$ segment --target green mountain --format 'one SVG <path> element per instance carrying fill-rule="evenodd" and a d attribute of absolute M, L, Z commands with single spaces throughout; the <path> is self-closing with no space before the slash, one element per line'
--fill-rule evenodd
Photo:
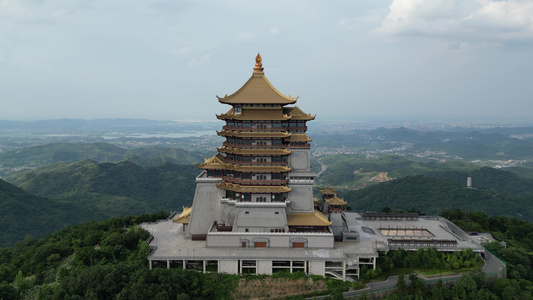
<path fill-rule="evenodd" d="M 98 217 L 93 212 L 82 205 L 43 197 L 36 196 L 0 179 L 0 248 L 12 245 L 17 241 L 23 239 L 27 234 L 39 238 L 69 225 L 77 223 L 83 220 L 90 220 Z"/>
<path fill-rule="evenodd" d="M 100 163 L 90 160 L 85 160 L 69 164 L 62 162 L 39 168 L 15 173 L 5 178 L 5 180 L 39 196 L 54 198 L 76 203 L 90 205 L 108 216 L 139 214 L 145 212 L 153 212 L 162 209 L 175 209 L 191 203 L 195 187 L 194 180 L 198 173 L 198 169 L 192 165 L 177 165 L 168 162 L 154 167 L 143 167 L 128 161 L 124 161 L 117 163 Z"/>
<path fill-rule="evenodd" d="M 108 163 L 98 163 L 89 159 L 75 163 L 68 164 L 63 162 L 44 167 L 12 174 L 5 179 L 18 187 L 2 181 L 4 189 L 1 199 L 0 214 L 3 221 L 0 246 L 12 245 L 15 241 L 23 239 L 26 234 L 41 237 L 67 225 L 95 219 L 99 220 L 111 217 L 156 212 L 160 210 L 178 210 L 184 205 L 191 205 L 195 187 L 194 180 L 199 171 L 194 165 L 178 165 L 167 163 L 152 167 L 142 167 L 132 162 Z M 28 215 L 29 210 L 33 215 Z"/>
<path fill-rule="evenodd" d="M 151 166 L 166 161 L 172 162 L 178 164 L 193 164 L 202 161 L 203 155 L 198 152 L 191 152 L 181 149 L 160 147 L 140 148 L 126 149 L 107 143 L 50 143 L 50 144 L 28 147 L 4 152 L 0 152 L 0 167 L 7 168 L 38 167 L 60 162 L 64 162 L 71 163 L 86 159 L 90 159 L 99 162 L 118 162 L 124 160 L 131 160 L 143 166 Z"/>
<path fill-rule="evenodd" d="M 458 209 L 483 212 L 492 215 L 505 215 L 533 220 L 533 203 L 530 198 L 526 197 L 511 196 L 486 189 L 479 188 L 475 189 L 468 189 L 462 184 L 439 178 L 428 176 L 419 175 L 415 176 L 409 176 L 395 180 L 382 183 L 358 190 L 339 190 L 340 194 L 354 210 L 363 210 L 378 211 L 387 206 L 393 210 L 406 210 L 415 209 L 433 215 L 444 210 L 453 210 Z"/>

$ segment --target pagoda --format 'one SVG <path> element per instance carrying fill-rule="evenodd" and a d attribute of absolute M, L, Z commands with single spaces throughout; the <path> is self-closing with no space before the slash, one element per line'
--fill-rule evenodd
<path fill-rule="evenodd" d="M 215 155 L 196 166 L 203 170 L 196 180 L 197 186 L 191 210 L 184 210 L 188 217 L 182 216 L 178 220 L 187 220 L 186 234 L 193 240 L 207 240 L 207 247 L 296 247 L 308 247 L 314 243 L 308 238 L 298 240 L 297 233 L 320 233 L 320 247 L 328 246 L 333 247 L 333 237 L 329 227 L 332 223 L 325 214 L 315 209 L 315 204 L 312 188 L 316 174 L 310 170 L 310 139 L 307 135 L 307 122 L 315 119 L 314 115 L 306 113 L 296 106 L 289 106 L 296 103 L 297 99 L 283 94 L 274 87 L 265 76 L 260 53 L 256 57 L 252 75 L 242 87 L 232 94 L 218 97 L 218 102 L 232 106 L 227 112 L 216 116 L 226 124 L 216 133 L 226 139 Z"/>
<path fill-rule="evenodd" d="M 441 251 L 455 251 L 468 248 L 485 251 L 477 238 L 472 239 L 449 221 L 439 217 L 427 217 L 404 213 L 380 213 L 349 210 L 345 201 L 337 196 L 337 191 L 329 186 L 320 190 L 321 199 L 314 197 L 312 189 L 316 175 L 310 168 L 310 139 L 307 135 L 307 123 L 316 118 L 293 105 L 297 100 L 278 91 L 265 77 L 261 56 L 257 55 L 252 75 L 242 87 L 232 94 L 217 98 L 219 102 L 230 106 L 228 111 L 216 116 L 225 123 L 217 134 L 225 139 L 216 154 L 197 166 L 202 170 L 196 178 L 196 190 L 192 206 L 183 208 L 182 213 L 160 222 L 140 224 L 152 234 L 149 244 L 153 251 L 148 255 L 149 267 L 181 268 L 209 272 L 236 274 L 272 274 L 278 272 L 300 272 L 343 279 L 359 278 L 364 267 L 376 270 L 376 260 L 380 253 L 398 249 L 416 251 L 420 248 L 433 247 Z"/>

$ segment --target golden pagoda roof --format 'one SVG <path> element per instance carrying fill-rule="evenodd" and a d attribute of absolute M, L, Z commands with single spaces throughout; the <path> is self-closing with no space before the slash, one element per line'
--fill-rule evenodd
<path fill-rule="evenodd" d="M 295 134 L 293 133 L 288 140 L 291 142 L 311 142 L 312 140 L 312 139 L 308 137 L 305 133 L 303 134 Z"/>
<path fill-rule="evenodd" d="M 257 132 L 235 131 L 228 131 L 225 130 L 221 131 L 217 131 L 217 135 L 221 136 L 232 137 L 240 137 L 261 138 L 285 138 L 291 136 L 291 133 L 287 132 Z"/>
<path fill-rule="evenodd" d="M 216 185 L 218 189 L 219 188 L 236 192 L 267 193 L 282 193 L 289 192 L 293 189 L 286 186 L 246 186 L 238 184 L 235 184 L 227 182 L 223 182 Z"/>
<path fill-rule="evenodd" d="M 217 151 L 225 153 L 244 155 L 287 155 L 291 153 L 291 150 L 285 149 L 246 149 L 229 147 L 223 146 L 225 147 L 217 148 Z"/>
<path fill-rule="evenodd" d="M 329 184 L 327 187 L 323 189 L 319 189 L 320 193 L 323 194 L 335 194 L 335 196 L 337 192 L 332 188 L 331 188 Z"/>
<path fill-rule="evenodd" d="M 291 171 L 291 167 L 281 166 L 266 166 L 262 165 L 256 166 L 245 166 L 234 164 L 228 164 L 227 162 L 224 166 L 224 169 L 242 172 L 287 172 Z"/>
<path fill-rule="evenodd" d="M 218 153 L 212 157 L 208 159 L 204 159 L 204 162 L 200 164 L 197 164 L 197 167 L 203 169 L 223 169 L 225 168 L 224 157 L 222 154 Z"/>
<path fill-rule="evenodd" d="M 183 209 L 182 213 L 176 218 L 171 220 L 175 223 L 189 224 L 190 215 L 192 210 L 192 207 L 184 207 L 183 205 Z"/>
<path fill-rule="evenodd" d="M 286 105 L 295 103 L 298 97 L 292 98 L 281 93 L 268 81 L 264 74 L 262 66 L 262 59 L 259 53 L 256 57 L 256 63 L 253 74 L 250 78 L 241 88 L 231 95 L 226 95 L 223 97 L 218 97 L 219 102 L 227 104 L 277 104 Z"/>
<path fill-rule="evenodd" d="M 336 195 L 332 198 L 325 199 L 326 202 L 330 205 L 345 205 L 348 203 L 344 201 L 345 200 L 338 198 Z"/>
<path fill-rule="evenodd" d="M 292 119 L 289 115 L 283 114 L 282 108 L 274 109 L 268 109 L 262 110 L 253 108 L 249 109 L 245 108 L 242 109 L 242 113 L 236 115 L 232 107 L 228 112 L 218 115 L 216 115 L 218 119 L 227 120 L 237 120 L 252 121 L 267 120 L 265 121 L 271 120 L 280 121 Z"/>
<path fill-rule="evenodd" d="M 286 213 L 287 218 L 288 226 L 328 226 L 332 225 L 332 222 L 328 220 L 326 216 L 322 213 L 316 210 L 313 212 L 298 212 Z"/>
<path fill-rule="evenodd" d="M 298 107 L 296 106 L 294 107 L 284 107 L 283 109 L 283 113 L 288 115 L 291 116 L 291 120 L 304 120 L 306 121 L 315 119 L 316 115 L 307 114 Z"/>

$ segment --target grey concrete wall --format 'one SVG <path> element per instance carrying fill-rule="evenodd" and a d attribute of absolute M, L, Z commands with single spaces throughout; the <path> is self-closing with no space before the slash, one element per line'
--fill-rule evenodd
<path fill-rule="evenodd" d="M 245 240 L 249 241 L 249 247 L 253 247 L 255 241 L 259 241 L 268 240 L 268 248 L 291 248 L 291 240 L 299 239 L 298 240 L 306 239 L 308 248 L 334 248 L 334 239 L 332 235 L 326 234 L 314 235 L 284 234 L 283 233 L 275 234 L 229 233 L 212 233 L 207 236 L 206 245 L 208 247 L 242 247 L 242 241 Z"/>
<path fill-rule="evenodd" d="M 257 263 L 257 274 L 261 274 L 270 275 L 272 274 L 272 261 L 270 260 L 258 260 Z"/>
<path fill-rule="evenodd" d="M 322 276 L 325 276 L 325 261 L 310 261 L 309 264 L 309 270 L 310 274 Z"/>
<path fill-rule="evenodd" d="M 219 273 L 238 274 L 238 261 L 236 260 L 220 260 L 218 264 L 218 271 Z"/>
<path fill-rule="evenodd" d="M 217 188 L 216 185 L 221 180 L 208 180 L 200 178 L 201 174 L 197 179 L 197 184 L 190 218 L 189 225 L 187 228 L 187 234 L 188 236 L 196 234 L 200 235 L 202 234 L 206 234 L 214 221 L 219 219 L 221 209 L 220 200 L 224 191 Z"/>

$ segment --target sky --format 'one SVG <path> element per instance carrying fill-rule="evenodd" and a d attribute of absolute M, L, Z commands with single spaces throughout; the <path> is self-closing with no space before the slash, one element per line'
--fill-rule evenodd
<path fill-rule="evenodd" d="M 252 75 L 256 53 L 262 54 L 266 77 L 283 95 L 299 96 L 297 105 L 307 113 L 317 114 L 317 120 L 350 120 L 386 118 L 413 120 L 450 119 L 486 119 L 527 120 L 533 118 L 533 0 L 387 0 L 327 1 L 264 1 L 90 0 L 0 0 L 0 120 L 16 120 L 130 118 L 165 120 L 216 120 L 215 114 L 226 112 L 229 106 L 218 103 L 216 96 L 235 93 Z"/>

